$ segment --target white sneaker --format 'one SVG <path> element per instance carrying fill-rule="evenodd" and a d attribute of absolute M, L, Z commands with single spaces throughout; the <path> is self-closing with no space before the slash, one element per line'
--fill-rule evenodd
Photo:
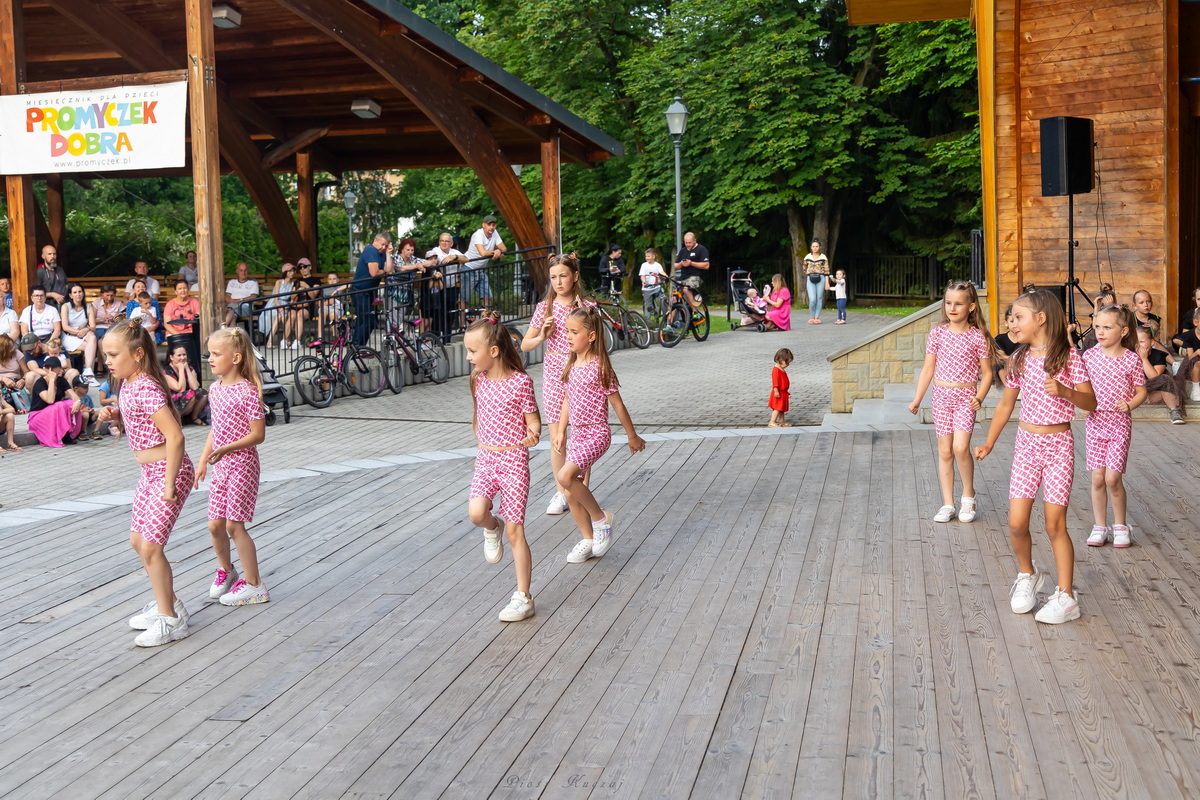
<path fill-rule="evenodd" d="M 517 591 L 512 596 L 509 603 L 499 614 L 499 620 L 505 622 L 512 622 L 524 620 L 535 614 L 533 600 L 523 592 Z"/>
<path fill-rule="evenodd" d="M 607 550 L 611 542 L 611 528 L 613 516 L 610 512 L 604 512 L 604 518 L 600 521 L 592 521 L 593 536 L 592 543 L 592 553 L 596 556 L 602 556 Z"/>
<path fill-rule="evenodd" d="M 1088 546 L 1097 547 L 1104 546 L 1109 541 L 1111 531 L 1107 526 L 1094 525 L 1088 538 L 1086 543 Z"/>
<path fill-rule="evenodd" d="M 1033 574 L 1019 573 L 1010 590 L 1011 606 L 1012 613 L 1023 614 L 1029 612 L 1036 604 L 1036 595 L 1043 587 L 1046 575 L 1038 570 L 1035 562 Z"/>
<path fill-rule="evenodd" d="M 1079 604 L 1076 598 L 1066 594 L 1057 586 L 1056 591 L 1039 610 L 1035 616 L 1037 622 L 1052 624 L 1059 624 L 1080 618 Z"/>
<path fill-rule="evenodd" d="M 1194 402 L 1200 402 L 1200 382 L 1190 383 L 1190 395 L 1189 399 Z"/>
<path fill-rule="evenodd" d="M 961 522 L 972 522 L 976 515 L 977 506 L 975 497 L 962 496 L 961 501 L 960 508 L 958 512 L 958 517 Z"/>
<path fill-rule="evenodd" d="M 155 647 L 187 637 L 190 633 L 186 619 L 155 614 L 150 622 L 149 627 L 135 638 L 135 644 L 140 647 Z"/>
<path fill-rule="evenodd" d="M 1112 525 L 1113 547 L 1118 548 L 1126 548 L 1131 546 L 1131 528 L 1127 525 Z"/>
<path fill-rule="evenodd" d="M 239 577 L 235 569 L 231 567 L 229 572 L 217 567 L 215 579 L 210 588 L 209 599 L 219 600 L 224 594 L 228 593 Z"/>
<path fill-rule="evenodd" d="M 144 606 L 140 612 L 129 619 L 129 626 L 135 630 L 145 630 L 149 628 L 154 618 L 158 616 L 157 603 L 154 599 Z M 174 603 L 173 610 L 177 618 L 187 620 L 189 615 L 178 596 Z"/>
<path fill-rule="evenodd" d="M 299 339 L 298 339 L 293 342 L 291 349 L 294 350 L 299 350 L 301 347 L 301 343 Z"/>
<path fill-rule="evenodd" d="M 485 559 L 488 563 L 495 564 L 500 562 L 503 556 L 503 538 L 501 534 L 501 530 L 499 526 L 493 530 L 483 530 Z"/>
<path fill-rule="evenodd" d="M 933 518 L 935 522 L 942 523 L 950 522 L 957 515 L 953 505 L 943 505 L 938 511 Z"/>
<path fill-rule="evenodd" d="M 583 563 L 594 556 L 593 543 L 593 539 L 581 539 L 568 554 L 567 559 L 567 563 Z"/>
<path fill-rule="evenodd" d="M 256 586 L 250 584 L 242 578 L 232 585 L 230 592 L 221 596 L 219 602 L 226 606 L 238 606 L 250 604 L 257 604 L 269 602 L 269 594 L 264 584 Z"/>
<path fill-rule="evenodd" d="M 551 500 L 547 508 L 546 515 L 561 515 L 565 513 L 569 510 L 569 504 L 562 492 L 557 492 Z"/>

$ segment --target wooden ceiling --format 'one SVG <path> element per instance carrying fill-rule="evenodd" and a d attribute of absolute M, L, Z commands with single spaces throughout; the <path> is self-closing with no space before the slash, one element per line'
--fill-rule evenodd
<path fill-rule="evenodd" d="M 310 142 L 318 168 L 330 171 L 467 166 L 461 149 L 471 143 L 454 143 L 409 98 L 400 86 L 277 0 L 232 0 L 243 16 L 239 29 L 214 29 L 218 76 L 231 108 L 263 154 L 265 165 L 277 172 L 293 172 L 295 143 Z M 509 164 L 539 163 L 540 144 L 559 132 L 563 160 L 587 164 L 621 154 L 622 145 L 392 0 L 330 0 L 329 6 L 378 31 L 386 47 L 420 62 L 425 75 L 431 68 L 465 114 L 474 113 L 485 123 Z M 186 68 L 183 5 L 179 0 L 22 0 L 28 84 L 145 71 L 111 46 L 113 31 L 94 32 L 79 20 L 114 9 L 157 42 L 162 52 L 182 69 Z M 360 119 L 350 111 L 353 100 L 366 96 L 383 108 L 379 119 Z M 272 162 L 269 152 L 280 147 L 288 155 Z"/>
<path fill-rule="evenodd" d="M 846 0 L 850 24 L 857 25 L 879 24 L 918 21 L 931 21 L 970 17 L 972 0 Z"/>

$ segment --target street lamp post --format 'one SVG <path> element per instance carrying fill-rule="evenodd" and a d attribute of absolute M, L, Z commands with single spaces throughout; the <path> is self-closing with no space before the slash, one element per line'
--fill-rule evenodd
<path fill-rule="evenodd" d="M 681 141 L 686 129 L 689 112 L 682 102 L 680 96 L 675 96 L 674 101 L 665 112 L 668 130 L 674 141 L 675 173 L 675 198 L 676 202 L 675 225 L 675 254 L 682 250 L 682 216 L 681 193 Z"/>
<path fill-rule="evenodd" d="M 349 258 L 349 267 L 352 273 L 356 267 L 353 252 L 353 211 L 357 197 L 349 187 L 343 194 L 343 201 L 347 212 L 349 232 L 348 242 Z"/>

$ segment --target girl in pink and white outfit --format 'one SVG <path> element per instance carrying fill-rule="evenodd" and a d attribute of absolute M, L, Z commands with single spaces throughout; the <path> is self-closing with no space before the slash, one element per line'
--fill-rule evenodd
<path fill-rule="evenodd" d="M 245 526 L 252 520 L 258 496 L 260 464 L 257 448 L 265 439 L 265 415 L 262 397 L 262 381 L 247 332 L 237 327 L 217 330 L 208 339 L 209 363 L 212 374 L 222 376 L 209 387 L 211 427 L 195 478 L 196 487 L 204 479 L 209 464 L 215 465 L 209 488 L 209 530 L 218 563 L 214 581 L 210 588 L 210 599 L 218 599 L 222 605 L 236 606 L 269 602 L 269 594 L 260 576 L 255 545 Z M 244 573 L 240 578 L 232 566 L 230 540 L 234 543 Z"/>
<path fill-rule="evenodd" d="M 128 621 L 131 628 L 144 631 L 135 638 L 136 646 L 153 647 L 189 636 L 188 613 L 174 591 L 172 568 L 163 551 L 193 484 L 193 466 L 184 449 L 184 439 L 177 410 L 171 400 L 158 359 L 153 337 L 136 319 L 113 324 L 102 342 L 106 364 L 111 373 L 110 380 L 119 381 L 118 407 L 106 406 L 98 414 L 102 422 L 118 417 L 141 469 L 133 506 L 130 539 L 150 578 L 154 599 Z"/>
<path fill-rule="evenodd" d="M 1080 612 L 1072 587 L 1074 552 L 1065 520 L 1074 471 L 1074 448 L 1070 425 L 1077 407 L 1091 413 L 1097 407 L 1083 360 L 1069 342 L 1064 312 L 1056 296 L 1041 288 L 1024 294 L 1014 302 L 1008 333 L 1020 345 L 1013 355 L 1007 373 L 1007 386 L 995 412 L 985 444 L 976 448 L 975 457 L 981 461 L 992 450 L 1018 399 L 1022 401 L 1010 482 L 1009 536 L 1020 570 L 1010 592 L 1012 612 L 1022 614 L 1033 609 L 1046 576 L 1033 563 L 1029 520 L 1038 489 L 1042 489 L 1047 533 L 1053 549 L 1058 576 L 1057 590 L 1034 617 L 1039 622 L 1055 624 L 1079 618 Z"/>
<path fill-rule="evenodd" d="M 973 478 L 974 467 L 970 451 L 970 439 L 976 420 L 976 413 L 992 384 L 993 374 L 991 366 L 995 353 L 995 345 L 988 332 L 974 286 L 968 282 L 949 285 L 945 292 L 940 323 L 928 334 L 925 361 L 918 379 L 915 397 L 908 409 L 915 415 L 930 384 L 934 383 L 931 404 L 938 443 L 938 473 L 944 503 L 934 517 L 934 522 L 948 522 L 956 516 L 954 501 L 954 467 L 956 461 L 963 484 L 961 507 L 957 515 L 962 522 L 972 522 L 977 512 Z"/>
<path fill-rule="evenodd" d="M 530 483 L 528 448 L 537 444 L 541 431 L 541 422 L 534 394 L 533 381 L 525 372 L 522 358 L 498 314 L 494 312 L 468 327 L 464 340 L 468 361 L 472 364 L 471 388 L 475 406 L 473 426 L 479 445 L 469 499 L 469 512 L 472 523 L 483 529 L 485 560 L 497 564 L 503 556 L 503 541 L 500 535 L 500 521 L 505 523 L 505 534 L 512 549 L 518 588 L 498 617 L 503 622 L 519 621 L 534 615 L 534 603 L 530 588 L 532 564 L 531 554 L 524 532 L 524 519 Z M 498 492 L 501 496 L 499 515 L 493 513 L 493 499 Z"/>
<path fill-rule="evenodd" d="M 630 453 L 644 450 L 645 442 L 637 433 L 619 393 L 619 383 L 610 363 L 602 338 L 602 319 L 594 307 L 577 309 L 567 317 L 566 325 L 571 354 L 562 376 L 568 387 L 560 411 L 560 423 L 552 428 L 552 451 L 563 453 L 565 462 L 557 476 L 583 538 L 567 555 L 568 563 L 580 563 L 605 553 L 611 541 L 612 514 L 602 510 L 584 480 L 584 475 L 609 448 L 611 441 L 608 419 L 608 406 L 612 405 L 627 434 Z M 567 421 L 570 425 L 570 438 L 567 437 Z"/>
<path fill-rule="evenodd" d="M 1130 531 L 1126 521 L 1127 497 L 1123 481 L 1132 429 L 1130 411 L 1146 401 L 1148 394 L 1142 360 L 1136 351 L 1138 343 L 1137 321 L 1132 311 L 1124 307 L 1112 305 L 1100 309 L 1093 317 L 1093 330 L 1098 344 L 1082 354 L 1096 398 L 1096 410 L 1088 415 L 1086 425 L 1086 451 L 1087 469 L 1092 472 L 1092 498 L 1095 523 L 1087 540 L 1088 546 L 1103 546 L 1111 539 L 1114 547 L 1123 548 L 1131 545 Z M 1114 523 L 1111 529 L 1106 526 L 1108 501 L 1111 495 Z"/>
<path fill-rule="evenodd" d="M 528 353 L 544 343 L 543 374 L 543 406 L 546 410 L 546 421 L 549 426 L 557 425 L 566 390 L 562 376 L 570 355 L 566 327 L 567 316 L 577 308 L 596 305 L 583 297 L 578 262 L 571 255 L 555 255 L 550 258 L 548 267 L 550 288 L 545 297 L 535 308 L 530 325 L 521 343 L 521 349 Z M 550 458 L 557 490 L 547 509 L 547 515 L 561 515 L 569 509 L 562 485 L 557 483 L 557 476 L 564 466 L 564 454 L 552 450 Z"/>

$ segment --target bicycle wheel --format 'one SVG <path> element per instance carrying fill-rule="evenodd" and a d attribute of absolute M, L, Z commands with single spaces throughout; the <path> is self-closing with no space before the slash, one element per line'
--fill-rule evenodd
<path fill-rule="evenodd" d="M 402 354 L 394 340 L 390 339 L 384 342 L 384 348 L 381 354 L 384 366 L 384 372 L 387 380 L 387 384 L 393 394 L 398 394 L 402 391 L 404 382 Z"/>
<path fill-rule="evenodd" d="M 605 341 L 606 352 L 611 355 L 616 348 L 617 336 L 613 324 L 608 318 L 602 319 Z"/>
<path fill-rule="evenodd" d="M 668 310 L 659 331 L 660 343 L 665 347 L 673 347 L 686 336 L 690 320 L 689 310 L 683 303 L 675 303 Z"/>
<path fill-rule="evenodd" d="M 707 339 L 710 331 L 709 313 L 706 303 L 700 302 L 700 312 L 703 316 L 702 320 L 698 321 L 691 321 L 691 330 L 696 340 L 702 342 Z"/>
<path fill-rule="evenodd" d="M 316 408 L 327 408 L 333 402 L 337 379 L 336 373 L 321 359 L 314 356 L 304 356 L 295 363 L 293 371 L 294 384 L 303 402 Z"/>
<path fill-rule="evenodd" d="M 521 345 L 523 337 L 516 329 L 511 326 L 505 326 L 511 336 L 517 351 L 520 355 L 525 366 L 529 366 L 529 353 L 522 350 Z"/>
<path fill-rule="evenodd" d="M 641 313 L 628 309 L 625 313 L 627 338 L 637 349 L 645 349 L 649 347 L 651 340 L 651 330 L 646 319 Z"/>
<path fill-rule="evenodd" d="M 351 351 L 342 365 L 344 380 L 359 397 L 370 398 L 379 396 L 387 385 L 387 374 L 381 354 L 369 347 L 361 347 Z"/>
<path fill-rule="evenodd" d="M 418 360 L 421 370 L 428 379 L 437 384 L 442 384 L 448 379 L 450 371 L 450 364 L 448 353 L 439 336 L 433 333 L 427 332 L 419 337 L 415 344 Z"/>

